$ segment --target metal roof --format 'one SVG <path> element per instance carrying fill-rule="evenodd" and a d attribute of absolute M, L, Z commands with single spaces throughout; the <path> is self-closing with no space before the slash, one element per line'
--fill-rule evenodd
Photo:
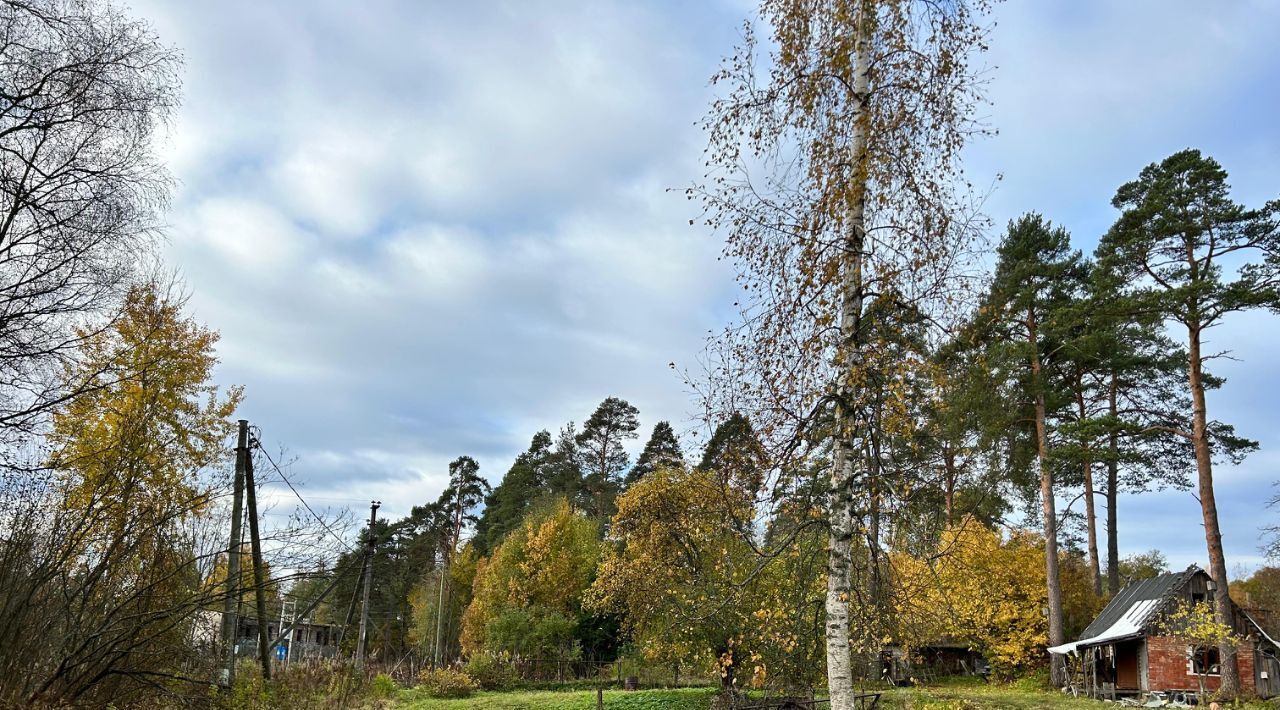
<path fill-rule="evenodd" d="M 1164 601 L 1196 574 L 1205 574 L 1197 567 L 1193 566 L 1184 571 L 1164 574 L 1128 585 L 1116 595 L 1093 622 L 1085 629 L 1079 640 L 1047 649 L 1052 653 L 1065 654 L 1074 652 L 1077 648 L 1091 646 L 1139 636 L 1162 606 Z"/>

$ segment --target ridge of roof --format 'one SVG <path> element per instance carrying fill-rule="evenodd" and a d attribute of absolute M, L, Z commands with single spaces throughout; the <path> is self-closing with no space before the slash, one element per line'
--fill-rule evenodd
<path fill-rule="evenodd" d="M 1194 564 L 1179 572 L 1170 572 L 1129 584 L 1118 593 L 1080 635 L 1081 639 L 1085 640 L 1101 636 L 1118 622 L 1139 602 L 1155 600 L 1156 604 L 1146 605 L 1139 617 L 1130 619 L 1138 629 L 1145 631 L 1149 623 L 1166 605 L 1171 597 L 1192 577 L 1204 571 Z"/>

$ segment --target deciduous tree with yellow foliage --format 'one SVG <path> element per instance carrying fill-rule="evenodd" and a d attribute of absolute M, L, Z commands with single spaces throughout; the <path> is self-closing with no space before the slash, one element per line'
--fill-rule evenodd
<path fill-rule="evenodd" d="M 91 387 L 55 413 L 50 440 L 54 447 L 51 465 L 63 473 L 67 489 L 64 505 L 93 519 L 96 525 L 85 531 L 84 551 L 106 552 L 127 529 L 158 536 L 187 517 L 205 512 L 211 502 L 211 490 L 197 482 L 197 474 L 220 462 L 227 453 L 225 442 L 234 429 L 231 417 L 243 394 L 238 386 L 221 395 L 212 378 L 218 334 L 182 314 L 183 300 L 156 280 L 134 286 L 127 295 L 123 311 L 111 328 L 84 336 L 80 361 L 68 367 L 67 378 L 92 382 Z"/>
<path fill-rule="evenodd" d="M 56 474 L 42 522 L 50 532 L 43 548 L 33 553 L 31 567 L 57 580 L 56 590 L 34 586 L 20 590 L 35 613 L 28 621 L 40 647 L 26 651 L 54 661 L 34 665 L 24 705 L 58 697 L 74 704 L 94 705 L 164 683 L 171 694 L 208 672 L 193 649 L 194 615 L 220 598 L 222 587 L 202 575 L 224 542 L 212 542 L 214 502 L 219 489 L 210 471 L 227 459 L 232 414 L 242 395 L 237 387 L 223 394 L 211 381 L 218 335 L 183 314 L 183 300 L 170 285 L 150 280 L 131 287 L 117 317 L 105 327 L 81 332 L 81 351 L 64 373 L 68 380 L 90 385 L 55 411 L 47 438 L 52 450 L 47 463 Z"/>
<path fill-rule="evenodd" d="M 659 468 L 633 485 L 620 499 L 610 532 L 623 544 L 607 549 L 596 581 L 588 595 L 588 605 L 623 614 L 625 627 L 647 660 L 675 664 L 716 666 L 726 687 L 749 684 L 808 688 L 821 680 L 823 597 L 822 571 L 825 565 L 825 536 L 816 528 L 771 560 L 760 559 L 733 521 L 752 520 L 750 493 L 739 487 L 725 486 L 720 473 L 707 469 Z"/>
<path fill-rule="evenodd" d="M 707 666 L 718 662 L 725 684 L 731 686 L 745 650 L 741 646 L 742 636 L 753 621 L 741 593 L 755 564 L 750 550 L 726 524 L 727 518 L 749 519 L 749 500 L 732 489 L 724 487 L 712 472 L 701 470 L 659 469 L 639 480 L 618 501 L 610 532 L 624 544 L 605 551 L 598 577 L 588 596 L 588 604 L 600 610 L 622 613 L 626 627 L 647 661 Z"/>
<path fill-rule="evenodd" d="M 1044 663 L 1048 631 L 1043 537 L 1024 531 L 1011 531 L 1007 537 L 971 518 L 964 518 L 942 535 L 936 556 L 926 558 L 895 554 L 893 565 L 902 592 L 896 596 L 901 627 L 901 641 L 905 647 L 919 646 L 945 639 L 965 642 L 985 656 L 996 675 L 1005 677 Z M 1097 610 L 1097 600 L 1090 592 L 1088 579 L 1081 564 L 1080 574 L 1064 576 L 1066 616 L 1073 619 L 1083 618 L 1086 625 Z"/>
<path fill-rule="evenodd" d="M 461 644 L 464 654 L 493 653 L 526 658 L 553 658 L 562 663 L 576 657 L 579 647 L 574 633 L 581 615 L 583 595 L 594 579 L 601 546 L 598 523 L 571 508 L 567 501 L 561 499 L 546 510 L 534 512 L 496 548 L 492 556 L 477 562 L 471 602 L 463 616 Z"/>
<path fill-rule="evenodd" d="M 1179 640 L 1185 644 L 1189 665 L 1197 674 L 1200 696 L 1204 696 L 1206 692 L 1206 676 L 1211 673 L 1218 675 L 1222 672 L 1220 668 L 1211 668 L 1209 652 L 1224 647 L 1236 648 L 1241 640 L 1230 626 L 1217 621 L 1213 604 L 1179 599 L 1171 608 L 1165 611 L 1156 626 L 1157 633 Z"/>

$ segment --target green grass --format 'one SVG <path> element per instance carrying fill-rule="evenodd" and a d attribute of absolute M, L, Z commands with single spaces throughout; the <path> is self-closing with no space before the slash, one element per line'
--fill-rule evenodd
<path fill-rule="evenodd" d="M 1099 710 L 1104 707 L 1116 707 L 1093 700 L 1072 698 L 1061 693 L 1044 690 L 1033 690 L 1013 685 L 994 684 L 988 685 L 967 684 L 963 685 L 949 684 L 944 686 L 918 688 L 896 689 L 886 693 L 883 705 L 888 708 L 901 708 L 915 710 L 1035 710 L 1054 708 L 1071 708 Z"/>
<path fill-rule="evenodd" d="M 597 694 L 593 691 L 534 690 L 503 692 L 480 692 L 468 698 L 451 700 L 435 699 L 412 690 L 400 692 L 395 707 L 402 710 L 521 710 L 531 708 L 551 710 L 595 710 Z M 609 710 L 706 710 L 715 691 L 710 688 L 688 688 L 683 689 L 633 691 L 607 690 L 604 694 L 605 707 Z"/>
<path fill-rule="evenodd" d="M 1097 702 L 1065 698 L 1058 694 L 1008 685 L 987 685 L 978 683 L 951 683 L 936 687 L 887 690 L 883 697 L 882 707 L 889 709 L 932 710 L 1008 709 L 1013 710 L 1036 710 L 1040 708 L 1089 708 L 1099 710 L 1102 706 Z M 395 707 L 401 710 L 512 710 L 543 707 L 547 710 L 595 710 L 595 691 L 573 690 L 531 690 L 478 693 L 469 698 L 452 700 L 434 699 L 416 691 L 401 691 Z M 715 690 L 710 687 L 666 690 L 646 690 L 631 692 L 609 690 L 603 695 L 606 710 L 708 710 Z"/>
<path fill-rule="evenodd" d="M 1094 700 L 1073 698 L 1058 692 L 1037 688 L 1028 682 L 1010 684 L 984 683 L 977 678 L 951 680 L 929 687 L 892 689 L 884 691 L 881 707 L 887 710 L 1030 710 L 1053 709 L 1102 710 L 1119 706 Z M 400 710 L 521 710 L 529 708 L 552 710 L 595 710 L 596 696 L 594 690 L 525 690 L 505 692 L 480 692 L 467 699 L 447 700 L 434 699 L 416 691 L 408 690 L 400 692 L 394 707 Z M 708 710 L 715 690 L 711 688 L 687 688 L 683 689 L 633 691 L 607 690 L 603 696 L 606 710 Z M 1274 707 L 1259 703 L 1240 706 L 1250 708 Z"/>

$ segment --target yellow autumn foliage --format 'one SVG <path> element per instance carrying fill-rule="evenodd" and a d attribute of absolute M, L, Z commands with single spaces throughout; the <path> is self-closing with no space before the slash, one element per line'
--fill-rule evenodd
<path fill-rule="evenodd" d="M 160 530 L 181 522 L 184 516 L 202 514 L 209 505 L 209 491 L 197 483 L 198 474 L 227 456 L 225 443 L 235 424 L 230 419 L 241 398 L 241 388 L 232 388 L 223 396 L 212 380 L 218 334 L 182 314 L 182 301 L 155 281 L 134 286 L 127 294 L 123 311 L 109 327 L 95 332 L 82 332 L 81 357 L 63 373 L 73 388 L 83 390 L 55 413 L 49 439 L 54 449 L 50 463 L 64 478 L 63 506 L 93 521 L 95 537 L 109 544 L 128 529 Z"/>
<path fill-rule="evenodd" d="M 476 561 L 471 601 L 463 615 L 461 641 L 463 652 L 469 655 L 485 650 L 488 628 L 507 610 L 534 608 L 573 619 L 580 612 L 584 592 L 592 582 L 600 555 L 600 544 L 597 524 L 572 508 L 567 501 L 560 500 L 547 510 L 533 513 L 496 548 L 492 557 Z"/>
<path fill-rule="evenodd" d="M 1049 628 L 1044 610 L 1048 606 L 1043 539 L 1034 533 L 1013 529 L 1006 536 L 967 517 L 942 535 L 936 554 L 928 560 L 901 554 L 892 557 L 898 592 L 895 597 L 899 618 L 901 643 L 908 648 L 945 640 L 963 642 L 984 655 L 996 675 L 1005 676 L 1045 663 Z M 1067 575 L 1063 575 L 1065 616 L 1089 622 L 1102 604 L 1088 589 L 1087 575 Z"/>
<path fill-rule="evenodd" d="M 596 581 L 586 596 L 589 608 L 619 614 L 642 655 L 651 662 L 717 668 L 726 684 L 799 687 L 810 685 L 821 676 L 821 607 L 825 536 L 803 534 L 778 557 L 766 560 L 751 550 L 751 544 L 764 545 L 755 526 L 748 493 L 707 470 L 661 469 L 643 478 L 619 498 L 611 532 L 620 544 L 606 549 Z"/>

